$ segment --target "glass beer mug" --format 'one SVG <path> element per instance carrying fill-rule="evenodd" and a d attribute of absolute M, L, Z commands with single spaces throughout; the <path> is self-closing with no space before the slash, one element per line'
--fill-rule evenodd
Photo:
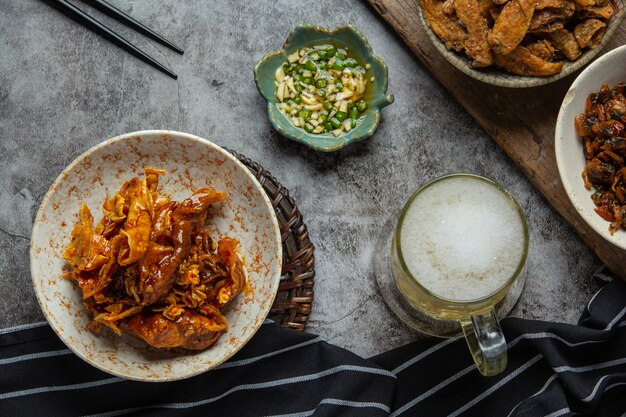
<path fill-rule="evenodd" d="M 525 217 L 517 201 L 501 186 L 489 179 L 471 174 L 452 174 L 434 180 L 419 188 L 409 199 L 402 209 L 388 242 L 382 242 L 386 247 L 377 252 L 386 251 L 388 257 L 376 260 L 376 273 L 381 292 L 391 309 L 407 324 L 427 334 L 449 337 L 462 333 L 465 337 L 476 366 L 483 375 L 494 375 L 504 370 L 507 363 L 507 345 L 496 316 L 508 313 L 519 297 L 525 280 L 524 267 L 527 255 L 529 235 Z"/>

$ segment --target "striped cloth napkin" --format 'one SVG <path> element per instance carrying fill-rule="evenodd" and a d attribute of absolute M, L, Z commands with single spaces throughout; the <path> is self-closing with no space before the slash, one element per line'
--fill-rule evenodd
<path fill-rule="evenodd" d="M 616 279 L 602 288 L 591 300 L 577 326 L 511 318 L 501 320 L 509 349 L 509 363 L 506 371 L 495 377 L 483 378 L 475 368 L 463 339 L 425 339 L 368 359 L 327 343 L 319 336 L 294 332 L 270 322 L 265 323 L 254 338 L 233 358 L 214 370 L 186 380 L 169 383 L 142 383 L 124 380 L 99 371 L 72 354 L 44 322 L 0 330 L 0 416 L 112 416 L 125 415 L 158 416 L 270 416 L 293 417 L 316 416 L 559 416 L 579 415 L 620 416 L 626 412 L 626 284 Z"/>

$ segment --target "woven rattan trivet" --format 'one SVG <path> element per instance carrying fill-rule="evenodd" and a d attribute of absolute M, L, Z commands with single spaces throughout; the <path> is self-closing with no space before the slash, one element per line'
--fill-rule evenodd
<path fill-rule="evenodd" d="M 287 189 L 282 186 L 270 173 L 257 163 L 236 152 L 228 150 L 236 157 L 250 170 L 262 186 L 271 201 L 276 213 L 280 228 L 283 248 L 283 261 L 281 278 L 276 299 L 269 314 L 268 318 L 284 326 L 300 331 L 305 331 L 311 309 L 314 296 L 313 290 L 315 271 L 314 247 L 309 238 L 307 227 L 304 223 L 303 218 Z"/>

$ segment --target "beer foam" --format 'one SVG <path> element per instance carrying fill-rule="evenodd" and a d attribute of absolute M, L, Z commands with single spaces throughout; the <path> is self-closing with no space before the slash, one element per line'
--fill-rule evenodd
<path fill-rule="evenodd" d="M 400 233 L 400 242 L 404 260 L 411 274 L 423 286 L 438 296 L 457 301 L 468 301 L 487 297 L 503 287 L 515 272 L 524 254 L 524 226 L 511 199 L 493 185 L 481 180 L 468 177 L 455 177 L 436 182 L 421 192 L 412 202 L 405 215 Z"/>

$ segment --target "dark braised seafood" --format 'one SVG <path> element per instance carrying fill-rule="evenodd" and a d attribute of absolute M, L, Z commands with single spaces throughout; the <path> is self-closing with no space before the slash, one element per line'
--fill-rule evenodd
<path fill-rule="evenodd" d="M 92 215 L 86 204 L 82 205 L 79 219 L 72 232 L 72 239 L 64 255 L 72 268 L 66 277 L 79 285 L 83 292 L 83 303 L 94 316 L 89 328 L 98 333 L 103 324 L 119 335 L 125 332 L 157 348 L 203 349 L 214 343 L 227 328 L 227 321 L 219 310 L 240 293 L 246 285 L 246 272 L 239 253 L 239 241 L 225 236 L 216 243 L 204 227 L 212 204 L 222 202 L 227 194 L 207 188 L 197 190 L 188 198 L 180 202 L 160 197 L 157 189 L 159 176 L 166 172 L 146 167 L 146 176 L 141 180 L 135 177 L 124 183 L 119 192 L 103 203 L 103 218 L 94 229 Z"/>
<path fill-rule="evenodd" d="M 584 153 L 586 161 L 585 168 L 582 174 L 585 186 L 590 191 L 592 187 L 596 190 L 591 197 L 596 207 L 595 211 L 601 217 L 610 223 L 609 230 L 611 234 L 620 229 L 626 227 L 626 166 L 624 162 L 626 155 L 626 135 L 625 131 L 626 117 L 626 84 L 622 82 L 611 89 L 607 84 L 603 85 L 599 92 L 590 94 L 587 99 L 585 112 L 577 116 L 574 121 L 578 134 L 582 137 Z"/>

